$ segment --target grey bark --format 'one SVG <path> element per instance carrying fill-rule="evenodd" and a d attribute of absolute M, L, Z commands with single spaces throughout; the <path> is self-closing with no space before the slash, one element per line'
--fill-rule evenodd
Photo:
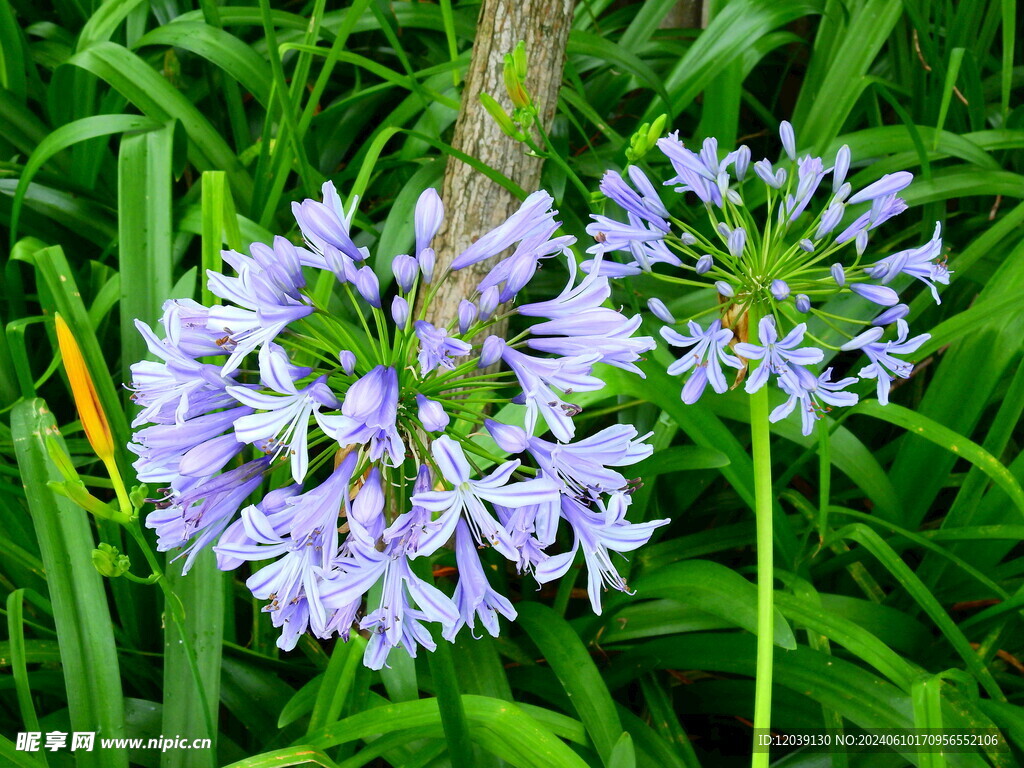
<path fill-rule="evenodd" d="M 466 79 L 460 112 L 455 127 L 453 146 L 502 173 L 530 193 L 538 187 L 541 173 L 541 160 L 526 155 L 524 145 L 506 136 L 479 102 L 480 93 L 489 93 L 511 114 L 511 106 L 502 79 L 504 57 L 523 39 L 528 57 L 527 87 L 538 109 L 545 131 L 550 129 L 556 107 L 575 0 L 484 0 L 478 21 L 470 68 Z M 476 239 L 504 221 L 519 206 L 519 199 L 457 158 L 448 157 L 442 192 L 446 215 L 435 242 L 439 272 Z M 470 295 L 494 262 L 488 260 L 452 274 L 432 302 L 426 318 L 434 323 L 446 323 L 455 317 L 459 300 Z"/>

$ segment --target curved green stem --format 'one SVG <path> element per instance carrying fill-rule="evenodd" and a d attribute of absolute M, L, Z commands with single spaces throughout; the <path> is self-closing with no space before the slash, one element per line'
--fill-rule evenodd
<path fill-rule="evenodd" d="M 757 565 L 757 637 L 754 718 L 754 739 L 770 729 L 774 627 L 773 584 L 774 577 L 773 554 L 773 510 L 769 420 L 768 387 L 763 387 L 750 397 L 750 414 L 754 479 Z M 753 753 L 752 768 L 767 768 L 770 756 L 766 751 Z M 760 316 L 753 305 L 750 310 L 749 328 L 756 328 Z"/>

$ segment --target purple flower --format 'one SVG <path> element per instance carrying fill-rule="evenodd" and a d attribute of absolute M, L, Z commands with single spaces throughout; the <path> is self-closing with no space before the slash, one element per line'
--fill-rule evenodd
<path fill-rule="evenodd" d="M 455 364 L 451 357 L 459 357 L 467 355 L 472 351 L 472 345 L 464 341 L 449 336 L 446 329 L 437 327 L 426 321 L 419 320 L 414 322 L 415 333 L 420 342 L 420 349 L 418 357 L 421 369 L 421 375 L 425 375 L 439 367 L 443 367 L 450 370 L 455 368 Z"/>
<path fill-rule="evenodd" d="M 542 584 L 564 575 L 572 564 L 578 550 L 582 548 L 588 572 L 588 592 L 594 612 L 601 615 L 601 590 L 608 587 L 628 593 L 628 587 L 612 562 L 610 552 L 625 552 L 634 550 L 646 543 L 656 528 L 668 524 L 671 520 L 663 519 L 633 525 L 625 519 L 629 499 L 624 493 L 613 494 L 607 504 L 599 504 L 596 511 L 588 508 L 573 498 L 561 496 L 561 514 L 572 528 L 574 536 L 573 548 L 568 552 L 551 557 L 535 566 L 534 576 Z"/>
<path fill-rule="evenodd" d="M 668 249 L 664 241 L 667 231 L 651 227 L 633 213 L 627 213 L 628 223 L 623 223 L 604 216 L 592 215 L 594 222 L 587 226 L 586 232 L 596 239 L 596 244 L 588 248 L 588 252 L 599 256 L 604 253 L 616 251 L 626 251 L 632 255 L 635 264 L 627 266 L 626 274 L 638 274 L 642 271 L 649 272 L 653 264 L 666 263 L 679 267 L 682 262 Z M 592 271 L 601 263 L 595 262 L 584 271 Z M 612 269 L 622 267 L 608 262 L 607 266 Z M 617 275 L 602 268 L 602 274 Z"/>
<path fill-rule="evenodd" d="M 519 209 L 500 225 L 481 237 L 455 258 L 450 266 L 454 270 L 459 270 L 500 253 L 515 243 L 527 238 L 536 231 L 548 227 L 556 212 L 551 210 L 553 199 L 547 192 L 537 191 L 530 195 L 521 205 Z"/>
<path fill-rule="evenodd" d="M 477 543 L 482 546 L 490 545 L 508 559 L 515 560 L 518 556 L 507 531 L 488 511 L 484 501 L 510 508 L 553 501 L 558 495 L 557 486 L 548 478 L 509 483 L 511 475 L 520 465 L 519 461 L 506 462 L 479 480 L 471 479 L 472 471 L 460 445 L 447 435 L 442 435 L 433 441 L 431 451 L 437 466 L 445 480 L 454 487 L 449 491 L 427 491 L 415 494 L 412 498 L 412 503 L 439 514 L 419 540 L 419 555 L 430 554 L 450 539 L 459 520 L 465 519 Z"/>
<path fill-rule="evenodd" d="M 179 478 L 172 485 L 167 500 L 157 501 L 157 508 L 146 517 L 146 526 L 157 532 L 157 549 L 162 552 L 179 547 L 186 547 L 177 557 L 186 556 L 182 569 L 183 574 L 187 573 L 200 550 L 214 541 L 228 525 L 242 503 L 262 482 L 263 475 L 270 465 L 270 458 L 262 457 L 221 474 L 203 479 Z"/>
<path fill-rule="evenodd" d="M 463 626 L 468 625 L 472 634 L 475 629 L 475 622 L 477 617 L 492 636 L 497 637 L 499 633 L 498 613 L 513 621 L 518 614 L 509 600 L 494 590 L 487 580 L 473 536 L 466 522 L 460 519 L 456 528 L 456 559 L 459 575 L 459 579 L 452 599 L 459 610 L 459 620 L 445 627 L 443 634 L 445 639 L 452 641 Z"/>
<path fill-rule="evenodd" d="M 327 180 L 322 187 L 323 203 L 308 199 L 301 203 L 293 202 L 292 207 L 293 214 L 307 243 L 314 252 L 323 255 L 332 247 L 354 261 L 362 261 L 368 254 L 355 246 L 349 232 L 357 201 L 353 200 L 350 210 L 346 213 L 343 208 L 340 198 L 332 182 Z"/>
<path fill-rule="evenodd" d="M 257 599 L 271 601 L 263 610 L 270 614 L 274 627 L 286 627 L 277 643 L 284 651 L 294 648 L 297 637 L 309 627 L 316 636 L 324 638 L 331 636 L 328 628 L 329 610 L 322 600 L 320 592 L 326 574 L 330 572 L 338 550 L 338 526 L 339 510 L 348 506 L 348 490 L 356 456 L 353 452 L 320 487 L 304 494 L 287 496 L 278 514 L 269 514 L 258 506 L 247 507 L 232 528 L 241 524 L 245 539 L 236 536 L 228 537 L 228 530 L 214 549 L 220 563 L 222 558 L 234 562 L 275 560 L 270 564 L 260 569 L 247 579 L 246 585 Z"/>
<path fill-rule="evenodd" d="M 690 320 L 688 326 L 691 336 L 686 336 L 668 327 L 661 328 L 661 335 L 670 345 L 685 348 L 693 347 L 692 351 L 687 353 L 669 366 L 667 372 L 673 376 L 682 374 L 694 368 L 694 372 L 689 378 L 681 393 L 682 400 L 689 405 L 697 402 L 709 381 L 713 389 L 720 394 L 725 392 L 728 387 L 721 365 L 724 364 L 739 370 L 744 366 L 739 359 L 727 351 L 729 342 L 733 339 L 733 331 L 722 328 L 721 320 L 714 320 L 705 331 L 696 321 Z"/>
<path fill-rule="evenodd" d="M 756 174 L 765 184 L 774 189 L 779 189 L 785 184 L 787 177 L 787 173 L 784 168 L 774 169 L 770 161 L 763 159 L 754 163 L 754 169 Z"/>
<path fill-rule="evenodd" d="M 136 320 L 135 325 L 146 341 L 148 350 L 165 362 L 143 361 L 135 363 L 130 367 L 133 375 L 131 399 L 144 408 L 132 422 L 133 428 L 149 422 L 166 424 L 183 422 L 192 417 L 230 405 L 235 401 L 225 392 L 233 377 L 222 376 L 220 366 L 200 363 L 168 340 L 161 341 L 144 322 Z"/>
<path fill-rule="evenodd" d="M 528 440 L 528 450 L 546 476 L 555 480 L 560 484 L 562 491 L 581 499 L 590 498 L 597 501 L 602 494 L 626 490 L 627 480 L 622 474 L 610 467 L 631 465 L 650 456 L 654 448 L 643 441 L 650 435 L 639 437 L 636 428 L 630 425 L 620 424 L 606 428 L 585 439 L 572 443 L 554 443 L 531 436 Z"/>
<path fill-rule="evenodd" d="M 836 239 L 836 244 L 841 244 L 858 237 L 858 250 L 862 252 L 866 244 L 867 231 L 876 228 L 886 221 L 906 210 L 907 206 L 903 199 L 892 194 L 886 196 L 875 198 L 872 202 L 871 208 L 852 222 Z"/>
<path fill-rule="evenodd" d="M 640 354 L 655 347 L 651 337 L 632 337 L 643 319 L 638 315 L 628 318 L 613 309 L 601 306 L 610 294 L 608 279 L 593 271 L 577 286 L 573 286 L 575 274 L 571 274 L 567 285 L 560 295 L 552 300 L 524 305 L 519 308 L 519 314 L 552 318 L 531 327 L 530 334 L 548 338 L 533 338 L 527 343 L 530 348 L 563 356 L 599 354 L 601 362 L 644 375 L 634 364 Z"/>
<path fill-rule="evenodd" d="M 232 428 L 235 420 L 252 412 L 251 408 L 242 406 L 195 417 L 180 424 L 159 424 L 143 428 L 135 432 L 128 449 L 139 457 L 133 464 L 140 482 L 170 482 L 182 474 L 181 464 L 192 456 L 205 470 L 203 476 L 218 469 L 240 451 L 243 447 L 233 435 L 221 436 L 226 431 Z M 210 465 L 218 462 L 219 466 L 209 469 Z"/>
<path fill-rule="evenodd" d="M 301 390 L 297 389 L 295 382 L 309 374 L 311 369 L 292 365 L 283 348 L 269 341 L 261 350 L 259 356 L 261 379 L 263 385 L 282 396 L 272 395 L 241 386 L 229 386 L 227 392 L 240 403 L 262 412 L 243 416 L 234 422 L 235 435 L 241 443 L 258 444 L 259 449 L 276 458 L 284 452 L 290 459 L 293 478 L 297 484 L 304 479 L 308 466 L 308 427 L 310 417 L 318 412 L 321 407 L 337 408 L 339 403 L 326 383 L 326 376 L 320 377 Z"/>
<path fill-rule="evenodd" d="M 931 240 L 921 247 L 898 252 L 880 260 L 866 270 L 868 274 L 886 284 L 902 273 L 916 278 L 928 285 L 937 304 L 941 303 L 935 282 L 948 286 L 950 272 L 944 263 L 934 263 L 941 252 L 942 245 L 941 236 L 941 225 L 937 223 Z"/>
<path fill-rule="evenodd" d="M 811 308 L 811 302 L 809 298 L 806 294 L 798 294 L 795 298 L 795 304 L 798 311 L 805 314 L 809 312 Z"/>
<path fill-rule="evenodd" d="M 771 282 L 770 290 L 774 298 L 778 301 L 783 301 L 790 295 L 790 289 L 788 283 L 780 279 L 776 279 Z"/>
<path fill-rule="evenodd" d="M 542 416 L 556 438 L 568 442 L 576 432 L 572 418 L 581 411 L 578 406 L 566 403 L 555 394 L 556 389 L 566 393 L 577 391 L 594 391 L 605 386 L 601 380 L 591 375 L 592 366 L 601 359 L 598 353 L 553 359 L 537 358 L 519 352 L 505 345 L 500 356 L 516 376 L 524 392 L 512 402 L 525 405 L 527 409 L 525 422 L 527 431 L 532 433 L 535 429 L 538 416 Z"/>
<path fill-rule="evenodd" d="M 713 257 L 709 254 L 703 254 L 698 260 L 695 266 L 695 271 L 698 275 L 707 274 L 714 265 Z"/>
<path fill-rule="evenodd" d="M 908 379 L 913 369 L 913 364 L 899 359 L 894 355 L 912 354 L 932 336 L 924 333 L 908 340 L 909 328 L 905 320 L 899 319 L 897 323 L 898 335 L 896 340 L 881 342 L 879 340 L 885 331 L 880 327 L 872 327 L 840 348 L 845 351 L 861 349 L 871 362 L 858 373 L 859 378 L 873 378 L 877 380 L 877 395 L 879 403 L 887 406 L 892 382 L 896 377 Z"/>
<path fill-rule="evenodd" d="M 327 414 L 315 413 L 317 421 L 323 430 L 343 446 L 369 443 L 369 456 L 372 461 L 380 460 L 386 452 L 393 467 L 400 465 L 405 456 L 405 447 L 396 427 L 398 399 L 398 377 L 394 368 L 379 365 L 351 385 L 346 393 L 341 406 L 341 414 Z"/>
<path fill-rule="evenodd" d="M 705 204 L 713 204 L 721 207 L 723 203 L 722 193 L 718 183 L 719 174 L 726 170 L 726 162 L 719 162 L 717 155 L 717 140 L 713 138 L 706 139 L 699 155 L 684 147 L 678 136 L 678 132 L 658 140 L 657 145 L 670 161 L 677 175 L 665 182 L 666 185 L 678 184 L 676 191 L 680 193 L 691 191 Z"/>
<path fill-rule="evenodd" d="M 791 382 L 784 378 L 779 381 L 788 396 L 787 400 L 772 411 L 768 419 L 773 423 L 783 419 L 790 415 L 799 403 L 802 422 L 802 434 L 806 436 L 811 434 L 816 421 L 833 406 L 844 407 L 855 405 L 859 397 L 854 393 L 840 391 L 857 382 L 857 378 L 849 377 L 835 382 L 831 381 L 832 367 L 816 378 L 812 378 L 811 387 L 793 386 Z"/>
<path fill-rule="evenodd" d="M 437 646 L 421 622 L 428 621 L 450 626 L 459 620 L 459 612 L 451 600 L 435 587 L 425 582 L 414 574 L 404 553 L 394 542 L 382 552 L 373 547 L 356 547 L 338 561 L 339 570 L 323 586 L 321 595 L 326 605 L 341 611 L 358 604 L 365 593 L 375 584 L 381 582 L 382 588 L 379 606 L 360 621 L 359 627 L 372 633 L 364 654 L 364 664 L 371 669 L 379 669 L 383 667 L 392 648 L 402 645 L 413 658 L 419 645 L 433 651 Z M 418 606 L 413 609 L 410 599 Z"/>
<path fill-rule="evenodd" d="M 664 232 L 668 232 L 670 228 L 667 221 L 668 213 L 654 191 L 644 173 L 638 168 L 631 166 L 629 170 L 631 178 L 640 178 L 651 194 L 650 197 L 643 196 L 633 189 L 614 171 L 607 171 L 602 178 L 599 188 L 604 195 L 615 202 L 626 211 L 640 218 L 649 222 L 656 228 Z"/>
<path fill-rule="evenodd" d="M 807 324 L 801 323 L 794 327 L 783 339 L 779 340 L 774 318 L 770 315 L 762 318 L 757 329 L 761 346 L 750 343 L 740 343 L 735 346 L 736 353 L 749 360 L 763 360 L 747 379 L 745 390 L 749 393 L 754 393 L 764 386 L 771 374 L 787 379 L 794 389 L 813 377 L 803 366 L 821 362 L 824 353 L 819 349 L 810 347 L 798 348 L 803 339 Z"/>
<path fill-rule="evenodd" d="M 870 201 L 897 194 L 906 188 L 913 181 L 913 174 L 904 171 L 885 175 L 849 198 L 848 203 L 853 204 Z"/>

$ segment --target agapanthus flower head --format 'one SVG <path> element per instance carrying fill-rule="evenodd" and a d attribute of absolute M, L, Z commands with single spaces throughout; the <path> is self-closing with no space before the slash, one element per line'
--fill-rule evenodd
<path fill-rule="evenodd" d="M 444 219 L 444 205 L 434 189 L 422 194 L 414 211 L 415 252 L 388 258 L 395 280 L 383 288 L 353 227 L 354 203 L 346 209 L 332 183 L 326 183 L 321 201 L 307 200 L 292 206 L 304 245 L 278 237 L 271 246 L 253 243 L 246 254 L 224 252 L 232 274 L 209 273 L 209 288 L 223 303 L 207 307 L 185 299 L 165 305 L 163 339 L 142 323 L 138 326 L 156 360 L 133 365 L 132 398 L 142 407 L 132 445 L 139 478 L 163 486 L 146 523 L 156 530 L 160 550 L 181 550 L 186 570 L 203 547 L 214 546 L 221 569 L 260 562 L 246 583 L 281 631 L 279 646 L 291 650 L 302 633 L 347 638 L 354 626 L 371 634 L 364 661 L 374 669 L 386 664 L 391 648 L 434 648 L 429 622 L 442 624 L 442 636 L 451 641 L 464 625 L 497 634 L 500 616 L 515 618 L 514 606 L 488 584 L 480 548 L 490 549 L 523 571 L 535 571 L 559 551 L 559 529 L 580 545 L 605 585 L 625 589 L 606 553 L 636 548 L 650 537 L 654 524 L 632 526 L 625 518 L 630 482 L 621 471 L 651 452 L 632 428 L 614 427 L 574 442 L 580 409 L 572 395 L 603 387 L 594 367 L 602 363 L 637 372 L 636 363 L 655 341 L 635 335 L 642 319 L 608 307 L 609 279 L 598 270 L 581 275 L 570 257 L 568 282 L 560 294 L 511 307 L 544 260 L 566 256 L 574 238 L 561 234 L 550 195 L 534 192 L 508 219 L 458 255 L 441 254 L 448 269 L 436 269 L 435 238 Z M 431 315 L 431 298 L 453 271 L 507 252 L 449 318 Z M 431 555 L 453 542 L 459 577 L 453 596 L 419 576 L 411 562 Z M 630 174 L 638 190 L 615 188 L 648 222 L 667 228 L 657 193 L 641 171 Z M 504 401 L 522 406 L 504 409 L 516 422 L 488 419 L 484 405 Z M 515 313 L 526 328 L 512 339 L 494 330 Z M 312 289 L 333 282 L 330 298 Z"/>
<path fill-rule="evenodd" d="M 599 188 L 623 216 L 610 210 L 594 215 L 587 230 L 596 243 L 587 251 L 597 257 L 581 267 L 614 278 L 646 273 L 673 286 L 707 287 L 713 292 L 707 309 L 677 320 L 656 298 L 648 303 L 653 315 L 666 325 L 661 332 L 667 342 L 683 351 L 668 373 L 687 377 L 680 395 L 687 404 L 697 402 L 709 382 L 719 394 L 744 382 L 751 393 L 773 380 L 786 400 L 775 416 L 792 413 L 800 405 L 805 427 L 829 408 L 854 402 L 857 396 L 840 391 L 856 382 L 848 377 L 836 382 L 816 369 L 827 349 L 841 351 L 813 334 L 820 323 L 851 339 L 872 322 L 866 305 L 862 317 L 844 317 L 816 305 L 844 293 L 891 310 L 878 315 L 876 326 L 905 321 L 899 293 L 909 275 L 925 283 L 938 303 L 938 286 L 950 282 L 938 225 L 927 244 L 906 249 L 872 262 L 865 258 L 873 231 L 908 207 L 900 195 L 914 180 L 905 170 L 887 174 L 858 190 L 847 179 L 854 159 L 845 145 L 831 159 L 801 152 L 793 125 L 783 120 L 778 131 L 781 148 L 777 162 L 765 158 L 753 163 L 754 174 L 746 174 L 751 152 L 746 146 L 722 153 L 714 137 L 690 148 L 674 132 L 657 143 L 672 168 L 662 184 L 699 202 L 708 214 L 708 224 L 692 225 L 673 215 L 670 201 L 641 187 L 651 180 L 628 167 L 626 174 L 606 173 Z M 877 378 L 879 399 L 885 401 L 891 380 L 907 375 L 912 366 L 893 357 L 892 352 L 909 354 L 919 346 L 899 328 L 895 341 L 880 342 L 881 328 L 866 332 L 871 340 L 858 345 L 870 359 L 859 378 Z M 760 223 L 756 209 L 747 209 L 747 202 L 766 200 Z M 727 380 L 723 366 L 737 370 L 732 381 Z M 688 323 L 687 332 L 675 328 Z"/>

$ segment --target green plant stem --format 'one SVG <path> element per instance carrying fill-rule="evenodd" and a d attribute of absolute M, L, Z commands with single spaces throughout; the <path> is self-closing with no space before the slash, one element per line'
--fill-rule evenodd
<path fill-rule="evenodd" d="M 763 387 L 750 397 L 750 415 L 754 479 L 757 567 L 757 638 L 754 719 L 754 740 L 770 728 L 774 635 L 773 583 L 774 579 L 773 552 L 773 510 L 769 420 L 768 387 Z M 765 752 L 753 752 L 752 768 L 768 768 L 769 754 Z M 760 318 L 756 309 L 753 305 L 749 311 L 749 328 L 754 331 Z"/>

